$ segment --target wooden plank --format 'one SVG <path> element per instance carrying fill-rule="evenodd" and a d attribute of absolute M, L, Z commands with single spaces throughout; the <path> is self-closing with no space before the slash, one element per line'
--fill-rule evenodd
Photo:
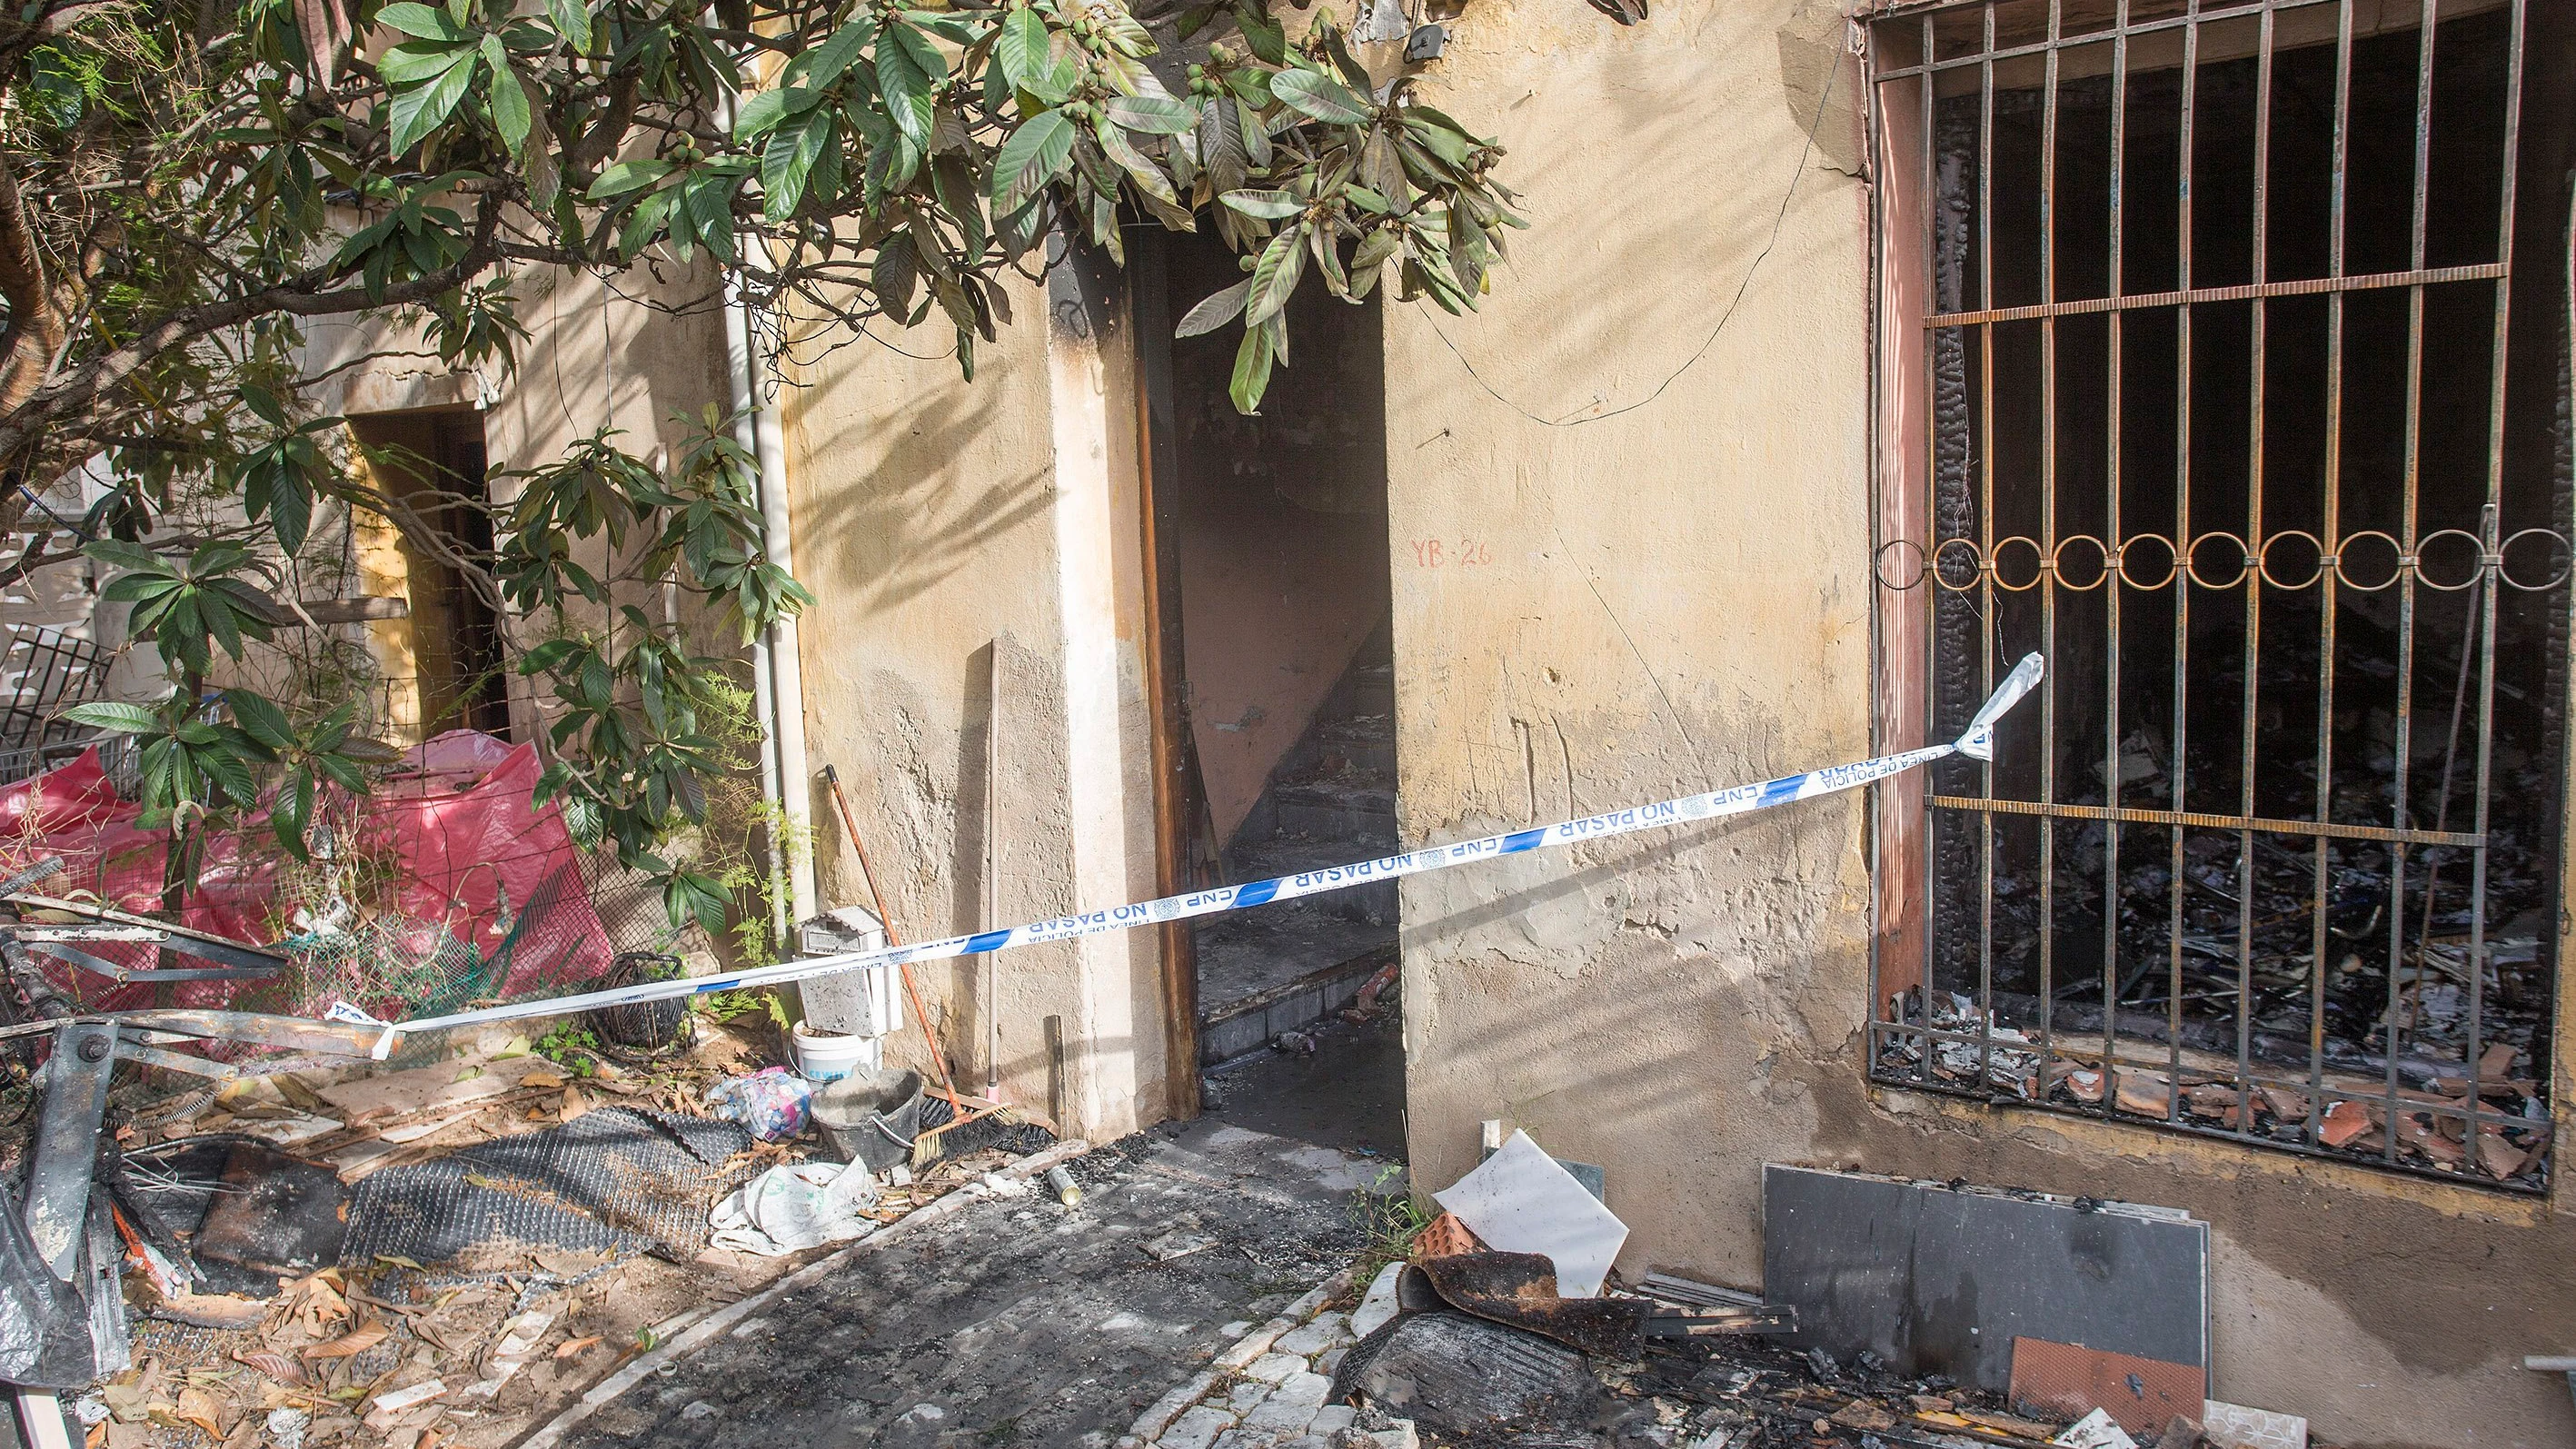
<path fill-rule="evenodd" d="M 319 1094 L 353 1125 L 380 1118 L 410 1116 L 433 1112 L 445 1113 L 517 1090 L 523 1078 L 536 1071 L 558 1071 L 554 1064 L 534 1055 L 476 1063 L 451 1062 L 353 1079 L 319 1089 Z M 479 1074 L 459 1080 L 460 1073 L 470 1066 L 480 1066 Z"/>

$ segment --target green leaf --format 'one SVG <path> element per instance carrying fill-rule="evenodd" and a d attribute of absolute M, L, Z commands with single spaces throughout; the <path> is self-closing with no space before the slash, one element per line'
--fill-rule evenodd
<path fill-rule="evenodd" d="M 386 5 L 376 13 L 375 21 L 415 38 L 439 41 L 455 41 L 467 38 L 468 33 L 443 11 L 411 0 L 400 0 L 400 3 Z"/>
<path fill-rule="evenodd" d="M 1104 121 L 1094 129 L 1103 152 L 1132 178 L 1135 185 L 1147 195 L 1169 206 L 1178 207 L 1179 199 L 1171 180 L 1127 138 L 1125 131 L 1115 124 Z"/>
<path fill-rule="evenodd" d="M 283 707 L 263 696 L 246 690 L 236 688 L 225 691 L 225 700 L 235 720 L 252 739 L 272 750 L 286 750 L 294 747 L 298 742 L 291 723 Z"/>
<path fill-rule="evenodd" d="M 1270 331 L 1267 327 L 1254 326 L 1247 328 L 1239 349 L 1231 380 L 1230 395 L 1239 413 L 1250 415 L 1255 412 L 1268 383 L 1273 361 Z"/>
<path fill-rule="evenodd" d="M 1053 66 L 1047 30 L 1034 9 L 1023 6 L 1007 11 L 998 29 L 993 55 L 1005 78 L 1015 87 L 1035 89 L 1031 82 Z"/>
<path fill-rule="evenodd" d="M 294 770 L 291 781 L 281 788 L 272 802 L 270 817 L 271 828 L 280 845 L 301 861 L 310 857 L 306 838 L 316 791 L 312 769 Z"/>
<path fill-rule="evenodd" d="M 1175 337 L 1186 338 L 1211 332 L 1231 321 L 1241 313 L 1253 284 L 1252 278 L 1248 278 L 1210 295 L 1195 306 L 1182 318 L 1175 331 Z"/>
<path fill-rule="evenodd" d="M 447 120 L 470 86 L 477 66 L 462 63 L 453 65 L 426 84 L 395 91 L 390 104 L 389 149 L 396 154 L 406 153 Z"/>
<path fill-rule="evenodd" d="M 718 882 L 707 876 L 685 871 L 673 872 L 665 886 L 666 914 L 674 930 L 683 928 L 693 920 L 710 933 L 721 933 L 725 928 L 730 897 Z"/>
<path fill-rule="evenodd" d="M 1070 163 L 1075 135 L 1073 125 L 1060 110 L 1047 110 L 1025 122 L 1009 135 L 996 156 L 990 186 L 997 211 L 1012 212 L 1039 194 Z"/>
<path fill-rule="evenodd" d="M 1239 188 L 1247 175 L 1247 157 L 1237 108 L 1229 96 L 1217 96 L 1209 99 L 1203 107 L 1196 135 L 1200 163 L 1213 187 L 1219 194 Z"/>
<path fill-rule="evenodd" d="M 1278 190 L 1237 190 L 1225 193 L 1220 199 L 1227 206 L 1245 215 L 1265 220 L 1277 220 L 1299 215 L 1308 204 L 1287 191 Z"/>
<path fill-rule="evenodd" d="M 483 46 L 491 79 L 490 101 L 496 126 L 512 157 L 523 157 L 525 143 L 531 129 L 532 101 L 496 40 L 487 35 Z"/>
<path fill-rule="evenodd" d="M 586 53 L 591 49 L 592 39 L 591 20 L 585 0 L 547 0 L 548 11 L 557 29 L 569 42 L 576 52 Z"/>
<path fill-rule="evenodd" d="M 193 752 L 199 767 L 236 803 L 247 806 L 256 802 L 258 792 L 255 780 L 244 757 L 228 748 L 225 742 L 219 741 L 209 747 Z"/>
<path fill-rule="evenodd" d="M 89 558 L 124 569 L 170 577 L 173 573 L 171 567 L 159 554 L 135 544 L 108 539 L 98 539 L 85 544 L 81 551 Z"/>
<path fill-rule="evenodd" d="M 735 117 L 733 135 L 737 143 L 755 140 L 779 124 L 787 114 L 790 101 L 797 93 L 785 88 L 774 88 L 757 92 L 743 98 Z M 808 94 L 800 97 L 808 103 L 814 98 Z"/>
<path fill-rule="evenodd" d="M 390 87 L 402 87 L 421 83 L 442 74 L 454 65 L 470 62 L 478 52 L 475 46 L 468 44 L 428 44 L 406 43 L 388 49 L 376 61 L 378 75 Z"/>
<path fill-rule="evenodd" d="M 74 706 L 63 712 L 61 718 L 73 724 L 125 734 L 156 734 L 162 732 L 163 725 L 158 713 L 141 705 L 109 701 L 97 701 Z"/>
<path fill-rule="evenodd" d="M 889 113 L 900 132 L 916 146 L 927 146 L 932 122 L 931 80 L 913 53 L 895 37 L 912 34 L 907 27 L 897 25 L 891 36 L 880 40 L 875 53 L 874 72 Z"/>
<path fill-rule="evenodd" d="M 831 108 L 817 108 L 806 113 L 795 124 L 772 135 L 763 159 L 764 214 L 772 221 L 783 221 L 794 214 L 805 193 L 806 184 L 814 164 L 837 131 L 837 115 Z"/>
<path fill-rule="evenodd" d="M 1249 3 L 1235 6 L 1232 14 L 1248 45 L 1261 60 L 1275 66 L 1286 64 L 1287 56 L 1284 26 Z"/>
<path fill-rule="evenodd" d="M 931 38 L 913 25 L 897 22 L 886 27 L 883 35 L 908 56 L 923 76 L 929 89 L 935 92 L 946 84 L 948 77 L 946 58 Z"/>
<path fill-rule="evenodd" d="M 871 282 L 880 302 L 896 318 L 908 324 L 914 321 L 913 301 L 918 281 L 918 263 L 912 238 L 908 234 L 895 236 L 881 245 L 872 263 Z"/>
<path fill-rule="evenodd" d="M 670 163 L 652 159 L 639 159 L 615 163 L 603 170 L 589 189 L 588 196 L 593 199 L 612 197 L 656 184 L 674 169 Z"/>
<path fill-rule="evenodd" d="M 1439 124 L 1423 119 L 1417 110 L 1405 116 L 1405 131 L 1420 145 L 1453 168 L 1467 166 L 1473 146 L 1472 139 L 1453 127 Z"/>
<path fill-rule="evenodd" d="M 878 21 L 873 14 L 864 12 L 836 30 L 822 45 L 800 55 L 789 64 L 782 76 L 782 88 L 796 88 L 819 92 L 835 83 L 851 66 L 859 54 L 879 33 Z"/>
<path fill-rule="evenodd" d="M 366 737 L 348 739 L 336 753 L 359 764 L 378 767 L 386 767 L 401 763 L 405 756 L 404 751 L 390 744 Z"/>
<path fill-rule="evenodd" d="M 1113 96 L 1105 102 L 1104 109 L 1110 120 L 1130 130 L 1149 134 L 1182 135 L 1191 132 L 1197 124 L 1198 115 L 1196 107 L 1167 96 Z"/>
<path fill-rule="evenodd" d="M 1293 109 L 1313 119 L 1330 124 L 1360 124 L 1370 119 L 1375 112 L 1366 102 L 1338 82 L 1318 72 L 1302 70 L 1285 70 L 1271 77 L 1270 86 L 1273 95 Z"/>
<path fill-rule="evenodd" d="M 1286 305 L 1302 275 L 1305 254 L 1303 246 L 1305 228 L 1301 225 L 1285 229 L 1275 237 L 1261 255 L 1250 278 L 1251 286 L 1245 309 L 1246 327 L 1257 327 L 1279 313 Z"/>

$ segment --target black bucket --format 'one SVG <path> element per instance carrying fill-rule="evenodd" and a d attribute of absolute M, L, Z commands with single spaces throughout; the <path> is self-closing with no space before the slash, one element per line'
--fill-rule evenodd
<path fill-rule="evenodd" d="M 834 1156 L 875 1174 L 910 1158 L 912 1139 L 919 1134 L 925 1083 L 918 1071 L 889 1069 L 871 1073 L 858 1073 L 818 1086 L 809 1103 L 813 1120 Z"/>

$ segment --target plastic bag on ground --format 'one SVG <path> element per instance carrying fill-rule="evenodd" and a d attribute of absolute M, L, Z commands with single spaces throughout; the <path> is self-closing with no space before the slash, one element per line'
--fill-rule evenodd
<path fill-rule="evenodd" d="M 777 1141 L 803 1133 L 810 1118 L 811 1086 L 802 1078 L 780 1066 L 771 1066 L 749 1074 L 728 1079 L 710 1088 L 706 1099 L 715 1116 L 740 1123 L 762 1141 Z"/>
<path fill-rule="evenodd" d="M 852 1241 L 871 1233 L 878 1224 L 861 1214 L 877 1197 L 876 1183 L 864 1169 L 831 1163 L 801 1163 L 772 1168 L 718 1202 L 710 1214 L 713 1246 L 765 1256 L 778 1256 L 830 1243 Z"/>

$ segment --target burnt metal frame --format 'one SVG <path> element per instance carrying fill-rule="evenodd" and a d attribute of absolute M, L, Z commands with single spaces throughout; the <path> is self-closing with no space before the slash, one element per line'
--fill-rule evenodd
<path fill-rule="evenodd" d="M 2350 275 L 2345 268 L 2346 150 L 2351 117 L 2355 0 L 2100 0 L 2076 32 L 2066 28 L 2069 8 L 2086 0 L 1902 0 L 1879 4 L 1862 18 L 1873 27 L 1868 88 L 1877 150 L 1873 294 L 1881 310 L 1873 417 L 1881 494 L 1938 457 L 1938 440 L 1890 434 L 1916 426 L 1938 435 L 1930 409 L 1919 420 L 1894 395 L 1914 382 L 1928 392 L 1942 332 L 1953 328 L 1989 342 L 1995 325 L 2040 322 L 2040 539 L 1996 539 L 1991 345 L 1977 349 L 1982 381 L 1971 426 L 1979 440 L 1970 486 L 1978 490 L 1977 540 L 1940 540 L 1925 491 L 1907 522 L 1908 504 L 1882 501 L 1872 542 L 1883 607 L 1875 615 L 1882 745 L 1900 748 L 1931 705 L 1940 634 L 1934 608 L 1945 589 L 1975 597 L 1981 682 L 1995 680 L 1997 592 L 2039 588 L 2043 650 L 2057 646 L 2057 588 L 2105 590 L 2108 716 L 2119 720 L 2119 600 L 2125 587 L 2176 594 L 2172 802 L 2180 804 L 2190 589 L 2202 579 L 2201 550 L 2212 538 L 2239 546 L 2216 567 L 2246 588 L 2241 814 L 2233 816 L 2119 808 L 2123 731 L 2106 730 L 2106 807 L 2059 803 L 2053 747 L 2042 744 L 2040 800 L 1998 799 L 1990 762 L 1975 796 L 1883 794 L 1870 843 L 1875 890 L 1867 1071 L 1876 1082 L 2223 1137 L 2250 1145 L 2353 1160 L 2322 1143 L 2329 839 L 2367 839 L 2392 847 L 2388 1015 L 2401 1006 L 2397 965 L 2405 956 L 2405 853 L 2410 846 L 2464 848 L 2471 861 L 2464 1097 L 2457 1105 L 2401 1096 L 2392 1028 L 2379 1092 L 2381 1146 L 2369 1166 L 2539 1194 L 2545 1187 L 2483 1175 L 2479 1128 L 2534 1124 L 2487 1108 L 2480 1093 L 2497 598 L 2505 590 L 2537 594 L 2565 584 L 2570 550 L 2565 537 L 2546 527 L 2500 533 L 2508 372 L 2506 356 L 2528 0 L 2509 0 L 2497 254 L 2493 263 L 2433 268 L 2426 263 L 2437 0 L 2420 0 L 2410 267 L 2402 272 Z M 1993 1037 L 1995 816 L 2025 816 L 2171 827 L 2163 1119 L 2118 1112 L 2119 1071 L 2149 1069 L 2139 1056 L 2123 1062 L 2119 1040 L 2119 911 L 2106 908 L 2099 1105 L 2069 1106 L 2048 1100 L 2057 1061 L 2051 995 L 2055 829 L 2038 834 L 2038 1091 L 2028 1097 L 1990 1088 L 1998 1041 Z M 2265 298 L 2322 294 L 2328 299 L 2323 538 L 2302 534 L 2320 558 L 2312 582 L 2321 589 L 2316 816 L 2311 822 L 2256 816 L 2256 717 L 2262 583 L 2274 542 L 2263 521 Z M 2487 476 L 2480 528 L 2417 536 L 2426 289 L 2453 283 L 2485 283 L 2494 289 Z M 2335 9 L 2335 84 L 2327 277 L 2276 280 L 2266 272 L 2276 20 L 2286 12 Z M 2220 20 L 2259 24 L 2250 285 L 2195 288 L 2192 276 L 2193 120 L 2202 28 Z M 2235 1127 L 2202 1126 L 2184 1114 L 2181 975 L 2185 827 L 2237 833 Z M 2339 532 L 2345 298 L 2361 290 L 2403 289 L 2408 294 L 2402 535 Z M 2394 808 L 2389 828 L 2332 821 L 2335 587 L 2399 589 Z M 2476 650 L 2473 828 L 2448 830 L 2452 769 L 2445 769 L 2438 830 L 2407 829 L 2407 774 L 2417 589 L 2470 590 Z M 2303 1078 L 2257 1070 L 2251 1054 L 2254 837 L 2260 833 L 2313 839 L 2315 939 L 2309 974 L 2308 1070 Z M 2121 169 L 2125 161 L 2130 45 L 2139 35 L 2180 31 L 2179 228 L 2175 289 L 2124 295 Z M 2254 300 L 2246 539 L 2191 532 L 2192 310 L 2196 303 Z M 2076 47 L 2109 47 L 2109 296 L 2061 299 L 2057 282 L 2057 167 L 2061 55 Z M 2174 540 L 2122 536 L 2121 485 L 2121 323 L 2125 313 L 2171 308 L 2178 318 L 2177 486 Z M 2043 67 L 2037 306 L 1993 306 L 1993 161 L 1997 61 L 2036 58 Z M 2102 313 L 2108 320 L 2107 539 L 2059 538 L 2057 520 L 2057 318 Z M 1897 969 L 1929 991 L 1940 905 L 1931 811 L 1960 811 L 1977 821 L 1977 1024 L 1973 1031 L 1936 1029 L 1928 1012 L 1888 1020 L 1890 949 L 1914 958 Z M 1974 236 L 1976 306 L 1942 313 L 1933 281 L 1939 75 L 1973 73 L 1980 97 Z M 2466 1171 L 2434 1172 L 2399 1155 L 2404 1114 L 2465 1121 Z M 2305 1094 L 2308 1117 L 2296 1143 L 2253 1131 L 2253 1093 L 2265 1085 Z M 1973 1044 L 1977 1079 L 1965 1090 L 1933 1079 L 1928 1069 L 1937 1042 Z M 2505 563 L 2517 541 L 2545 537 L 2556 550 L 2544 580 L 2515 574 Z M 2028 44 L 1998 44 L 1997 10 L 2033 17 L 2044 4 L 2046 33 Z M 1935 23 L 1977 16 L 1982 42 L 1945 57 Z M 1890 187 L 1917 187 L 1920 238 L 1887 235 L 1890 217 L 1916 223 L 1889 199 Z M 2451 536 L 2474 551 L 2466 572 L 2428 568 L 2427 550 Z M 2097 581 L 2071 585 L 2060 575 L 2069 544 L 2089 544 Z M 1883 64 L 1879 38 L 1920 26 L 1913 61 Z M 2107 831 L 2103 871 L 2106 906 L 2120 893 L 2119 830 Z M 2162 578 L 2133 576 L 2130 551 L 2142 543 L 2162 544 Z M 1909 1074 L 1882 1065 L 1891 1041 L 1920 1046 L 1922 1063 Z M 1901 314 L 1901 287 L 1922 287 L 1919 344 L 1905 339 L 1915 320 Z M 2016 544 L 2029 549 L 2028 582 L 2012 582 L 1999 555 Z M 2056 740 L 2055 688 L 2043 694 L 2040 729 L 2044 743 Z M 2394 561 L 2377 570 L 2354 559 L 2377 548 Z M 1974 566 L 1971 577 L 1951 583 L 1945 563 Z M 2533 1063 L 2544 1099 L 2551 1063 Z M 1918 611 L 1917 619 L 1892 623 L 1887 608 Z M 1888 356 L 1890 349 L 1920 345 L 1921 356 Z M 1920 880 L 1890 883 L 1887 871 L 1919 874 Z M 1918 124 L 1920 156 L 1903 155 Z M 2468 692 L 2470 663 L 2464 648 L 2460 685 Z"/>

